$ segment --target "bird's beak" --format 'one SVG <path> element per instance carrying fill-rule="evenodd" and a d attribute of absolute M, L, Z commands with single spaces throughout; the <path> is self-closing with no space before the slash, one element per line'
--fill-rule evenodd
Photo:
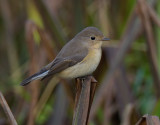
<path fill-rule="evenodd" d="M 105 37 L 101 40 L 104 41 L 109 41 L 110 39 Z"/>

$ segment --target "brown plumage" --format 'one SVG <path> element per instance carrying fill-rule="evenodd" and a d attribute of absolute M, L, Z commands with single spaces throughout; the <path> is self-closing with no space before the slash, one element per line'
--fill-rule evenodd
<path fill-rule="evenodd" d="M 59 77 L 68 78 L 75 78 L 80 77 L 91 74 L 94 72 L 98 65 L 100 61 L 101 57 L 101 47 L 102 41 L 106 41 L 110 39 L 105 38 L 101 32 L 97 28 L 93 27 L 87 27 L 79 33 L 63 47 L 59 53 L 53 61 L 49 64 L 43 68 L 37 73 L 24 80 L 21 84 L 22 86 L 26 85 L 32 81 L 35 80 L 39 79 L 43 79 L 51 75 L 58 75 Z"/>

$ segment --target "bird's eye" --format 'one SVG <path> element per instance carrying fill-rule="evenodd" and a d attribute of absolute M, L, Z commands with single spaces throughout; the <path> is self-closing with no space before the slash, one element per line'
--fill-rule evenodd
<path fill-rule="evenodd" d="M 91 40 L 95 40 L 95 36 L 94 38 L 92 35 Z"/>

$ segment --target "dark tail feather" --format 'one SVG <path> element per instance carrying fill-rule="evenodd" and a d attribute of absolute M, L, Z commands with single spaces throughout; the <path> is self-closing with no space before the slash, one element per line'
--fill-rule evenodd
<path fill-rule="evenodd" d="M 41 71 L 29 77 L 21 82 L 20 85 L 24 86 L 28 84 L 32 81 L 34 80 L 41 79 L 47 75 L 48 74 L 48 70 L 41 70 Z"/>

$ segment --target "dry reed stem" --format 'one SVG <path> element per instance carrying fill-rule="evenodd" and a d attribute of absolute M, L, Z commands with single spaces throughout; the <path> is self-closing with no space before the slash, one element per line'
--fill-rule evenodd
<path fill-rule="evenodd" d="M 29 65 L 30 69 L 29 70 L 29 74 L 31 75 L 38 71 L 39 65 L 40 64 L 37 64 L 38 57 L 40 56 L 39 53 L 39 51 L 37 51 L 36 46 L 34 41 L 33 34 L 34 30 L 36 30 L 36 28 L 35 24 L 31 21 L 30 20 L 26 22 L 26 41 L 27 45 L 30 58 L 30 62 Z M 26 124 L 30 125 L 34 125 L 35 119 L 35 114 L 33 112 L 38 100 L 39 92 L 39 85 L 35 83 L 37 83 L 40 81 L 33 81 L 32 84 L 29 85 L 29 88 L 31 92 L 30 92 L 32 96 L 31 97 L 30 107 L 28 117 L 28 123 Z"/>
<path fill-rule="evenodd" d="M 138 7 L 139 13 L 138 13 L 140 17 L 143 27 L 144 25 L 144 29 L 146 37 L 146 38 L 148 49 L 149 56 L 150 58 L 151 68 L 153 75 L 155 88 L 157 97 L 160 97 L 160 91 L 159 93 L 160 86 L 160 82 L 158 68 L 157 52 L 156 44 L 155 46 L 155 40 L 152 27 L 148 12 L 147 11 L 148 9 L 146 5 L 146 1 L 144 0 L 138 0 L 138 5 L 137 3 Z"/>
<path fill-rule="evenodd" d="M 75 99 L 75 108 L 74 112 L 73 121 L 72 125 L 87 125 L 89 116 L 90 110 L 92 103 L 96 87 L 97 83 L 98 82 L 94 79 L 95 78 L 91 76 L 87 76 L 84 80 L 82 79 L 77 79 L 77 91 Z"/>
<path fill-rule="evenodd" d="M 159 120 L 158 116 L 151 116 L 147 114 L 148 115 L 144 115 L 136 124 L 137 125 L 160 125 L 160 118 Z"/>
<path fill-rule="evenodd" d="M 158 16 L 153 8 L 147 3 L 145 3 L 148 11 L 149 15 L 154 22 L 154 23 L 158 25 L 159 28 L 160 26 L 160 18 L 159 20 Z"/>
<path fill-rule="evenodd" d="M 2 93 L 0 91 L 0 102 L 9 120 L 11 125 L 18 125 L 9 107 Z"/>

